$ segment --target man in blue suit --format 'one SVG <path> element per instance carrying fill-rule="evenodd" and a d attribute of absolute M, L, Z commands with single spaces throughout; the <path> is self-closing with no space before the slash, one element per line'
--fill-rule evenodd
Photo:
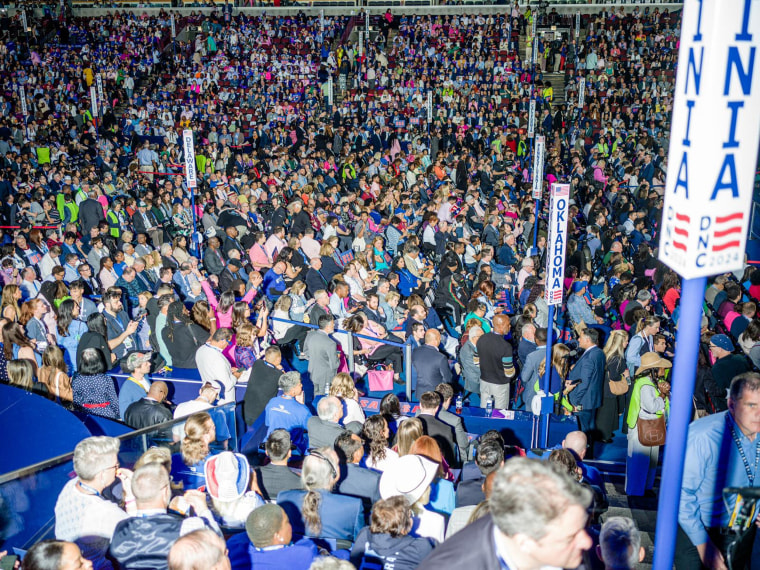
<path fill-rule="evenodd" d="M 596 411 L 602 404 L 606 360 L 603 352 L 598 346 L 598 330 L 587 328 L 580 333 L 578 344 L 584 352 L 571 371 L 567 380 L 575 385 L 568 398 L 574 409 L 574 414 L 578 419 L 580 430 L 588 433 L 594 429 Z"/>

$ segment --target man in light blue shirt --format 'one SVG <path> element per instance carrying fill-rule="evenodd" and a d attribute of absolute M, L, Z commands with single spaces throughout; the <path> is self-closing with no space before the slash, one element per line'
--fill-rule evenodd
<path fill-rule="evenodd" d="M 726 569 L 725 548 L 730 537 L 720 534 L 729 521 L 729 512 L 723 504 L 722 489 L 729 487 L 760 487 L 760 436 L 760 373 L 746 373 L 735 377 L 731 382 L 728 411 L 712 415 L 694 422 L 689 429 L 679 510 L 679 525 L 675 561 L 677 570 L 693 570 L 701 566 L 712 569 Z M 754 540 L 754 557 L 752 539 L 757 529 L 751 530 L 734 553 L 734 568 L 745 568 L 744 563 L 753 560 L 755 565 L 760 559 L 760 540 Z M 728 506 L 733 509 L 736 496 L 727 496 Z"/>

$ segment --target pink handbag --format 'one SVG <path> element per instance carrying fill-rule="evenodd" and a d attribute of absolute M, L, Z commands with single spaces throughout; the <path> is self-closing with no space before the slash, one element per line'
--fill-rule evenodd
<path fill-rule="evenodd" d="M 393 384 L 394 372 L 391 370 L 369 370 L 367 374 L 368 378 L 369 389 L 371 392 L 390 391 L 393 389 Z"/>

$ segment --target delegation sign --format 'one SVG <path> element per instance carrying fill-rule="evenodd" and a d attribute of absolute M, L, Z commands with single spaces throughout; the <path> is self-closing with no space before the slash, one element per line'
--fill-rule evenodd
<path fill-rule="evenodd" d="M 570 191 L 570 184 L 552 183 L 549 222 L 549 232 L 547 244 L 547 259 L 546 272 L 545 299 L 548 305 L 557 305 L 562 303 L 568 221 L 567 217 Z"/>
<path fill-rule="evenodd" d="M 760 3 L 752 0 L 685 0 L 683 10 L 679 63 L 677 71 L 659 255 L 659 259 L 687 279 L 713 275 L 743 268 L 760 134 L 760 57 L 757 53 L 760 42 Z"/>
<path fill-rule="evenodd" d="M 185 129 L 182 134 L 185 165 L 186 184 L 188 189 L 193 189 L 197 187 L 197 170 L 195 158 L 194 147 L 193 131 L 189 129 Z"/>

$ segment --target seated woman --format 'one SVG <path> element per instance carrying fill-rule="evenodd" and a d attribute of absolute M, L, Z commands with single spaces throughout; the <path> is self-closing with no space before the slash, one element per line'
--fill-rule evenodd
<path fill-rule="evenodd" d="M 331 382 L 329 395 L 337 397 L 341 401 L 344 411 L 341 422 L 344 426 L 351 422 L 357 422 L 364 425 L 365 419 L 365 415 L 358 401 L 358 394 L 353 381 L 349 374 L 344 372 L 336 375 Z"/>
<path fill-rule="evenodd" d="M 171 478 L 178 483 L 182 483 L 185 491 L 202 487 L 206 484 L 205 464 L 210 454 L 209 445 L 216 440 L 216 430 L 214 422 L 208 412 L 199 412 L 189 417 L 185 424 L 185 437 L 180 444 L 180 453 L 172 456 Z"/>
<path fill-rule="evenodd" d="M 447 515 L 451 515 L 455 507 L 455 493 L 452 475 L 445 463 L 439 446 L 435 439 L 427 435 L 423 435 L 414 442 L 410 449 L 410 454 L 422 456 L 438 464 L 439 469 L 431 485 L 431 494 L 429 504 L 429 508 L 434 511 Z"/>
<path fill-rule="evenodd" d="M 361 348 L 361 354 L 365 355 L 370 364 L 380 362 L 390 365 L 394 372 L 394 380 L 398 381 L 400 377 L 399 371 L 403 370 L 403 353 L 399 347 L 373 341 L 363 337 L 367 336 L 382 339 L 401 344 L 404 340 L 388 333 L 383 326 L 370 320 L 362 312 L 356 312 L 345 325 L 346 329 L 363 336 L 358 338 Z"/>
<path fill-rule="evenodd" d="M 332 493 L 332 489 L 339 478 L 339 461 L 336 453 L 332 448 L 324 447 L 314 451 L 304 459 L 301 477 L 304 490 L 291 490 L 279 492 L 277 502 L 287 513 L 293 527 L 293 533 L 296 538 L 304 536 L 336 540 L 338 548 L 347 548 L 353 543 L 364 524 L 364 511 L 361 499 Z"/>
<path fill-rule="evenodd" d="M 91 414 L 118 420 L 120 416 L 118 399 L 114 379 L 106 373 L 107 369 L 103 354 L 99 349 L 89 346 L 82 351 L 77 372 L 72 381 L 72 396 L 75 407 Z"/>
<path fill-rule="evenodd" d="M 382 472 L 393 462 L 398 459 L 398 453 L 389 448 L 389 442 L 390 432 L 388 423 L 382 413 L 368 417 L 364 423 L 362 435 L 364 436 L 367 448 L 365 457 L 363 461 L 365 467 Z"/>
<path fill-rule="evenodd" d="M 429 538 L 416 538 L 409 535 L 412 528 L 412 511 L 407 499 L 402 496 L 394 496 L 387 499 L 381 499 L 374 504 L 369 526 L 362 529 L 351 551 L 351 561 L 357 568 L 362 567 L 362 561 L 382 561 L 383 568 L 406 569 L 416 568 L 435 546 L 435 541 Z"/>

